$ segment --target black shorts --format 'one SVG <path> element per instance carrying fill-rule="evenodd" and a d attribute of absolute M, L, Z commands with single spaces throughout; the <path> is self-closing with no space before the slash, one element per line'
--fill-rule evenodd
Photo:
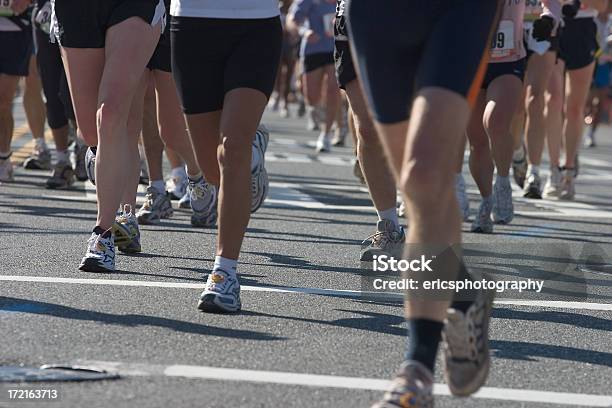
<path fill-rule="evenodd" d="M 279 17 L 260 19 L 228 19 L 181 17 L 172 16 L 170 29 L 171 37 L 172 70 L 177 86 L 183 110 L 187 114 L 196 114 L 222 110 L 226 93 L 236 88 L 248 88 L 261 91 L 268 99 L 273 89 L 280 60 L 282 41 L 282 29 Z"/>
<path fill-rule="evenodd" d="M 574 19 L 566 19 L 563 29 L 560 36 L 560 56 L 565 62 L 567 70 L 574 70 L 586 67 L 595 60 L 595 54 L 598 47 L 597 40 L 597 28 L 593 18 L 576 18 Z"/>
<path fill-rule="evenodd" d="M 334 25 L 335 46 L 334 55 L 336 75 L 340 89 L 345 89 L 346 85 L 357 78 L 355 67 L 352 58 L 350 47 L 348 40 L 348 28 L 346 24 L 346 19 L 344 15 L 336 17 L 335 26 Z"/>
<path fill-rule="evenodd" d="M 392 0 L 382 2 L 378 0 L 359 0 L 350 2 L 348 6 L 348 20 L 351 44 L 359 67 L 360 77 L 369 103 L 378 122 L 390 124 L 405 121 L 408 117 L 412 100 L 416 92 L 425 87 L 440 87 L 457 93 L 473 103 L 479 91 L 486 64 L 491 35 L 496 26 L 499 2 L 490 0 L 420 0 L 416 1 Z"/>
<path fill-rule="evenodd" d="M 55 0 L 51 25 L 51 31 L 62 47 L 73 48 L 104 48 L 105 44 L 106 33 L 109 28 L 132 17 L 139 17 L 153 26 L 157 25 L 161 20 L 162 26 L 165 24 L 166 12 L 163 0 Z"/>
<path fill-rule="evenodd" d="M 305 55 L 303 60 L 304 74 L 326 66 L 334 64 L 334 55 L 333 51 L 328 53 L 317 53 Z"/>
<path fill-rule="evenodd" d="M 482 82 L 481 89 L 487 89 L 492 82 L 497 78 L 506 75 L 512 75 L 518 77 L 522 82 L 524 79 L 526 68 L 526 57 L 517 61 L 512 62 L 494 63 L 488 63 L 487 70 L 484 79 Z"/>
<path fill-rule="evenodd" d="M 169 24 L 167 24 L 162 34 L 154 52 L 147 66 L 148 69 L 153 70 L 158 70 L 166 72 L 171 72 L 171 58 L 170 39 Z M 170 0 L 165 0 L 166 15 L 169 15 Z"/>
<path fill-rule="evenodd" d="M 0 31 L 0 74 L 4 74 L 14 76 L 28 76 L 29 72 L 29 63 L 33 50 L 33 42 L 31 30 L 23 30 L 21 31 Z"/>

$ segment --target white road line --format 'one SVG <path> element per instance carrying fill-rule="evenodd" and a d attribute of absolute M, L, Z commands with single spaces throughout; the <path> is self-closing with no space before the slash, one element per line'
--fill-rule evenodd
<path fill-rule="evenodd" d="M 189 289 L 204 289 L 205 283 L 191 283 L 167 281 L 155 281 L 133 280 L 71 278 L 36 276 L 0 275 L 0 281 L 63 284 L 77 284 L 111 286 L 146 287 Z M 340 296 L 350 298 L 358 298 L 370 295 L 374 295 L 392 300 L 400 300 L 404 298 L 402 293 L 365 292 L 353 290 L 343 290 L 319 288 L 251 286 L 241 286 L 241 291 L 314 295 L 333 296 Z M 502 305 L 527 306 L 534 307 L 598 311 L 612 311 L 612 303 L 577 302 L 563 301 L 511 299 L 500 299 L 495 301 L 495 304 Z"/>
<path fill-rule="evenodd" d="M 381 379 L 296 373 L 288 372 L 270 371 L 224 368 L 205 366 L 181 365 L 169 365 L 127 364 L 115 362 L 91 361 L 78 362 L 88 364 L 113 371 L 125 376 L 160 376 L 210 380 L 246 382 L 291 385 L 326 388 L 356 389 L 378 391 L 385 391 L 390 385 L 390 381 Z M 491 387 L 484 387 L 471 398 L 504 401 L 535 402 L 575 406 L 604 407 L 612 407 L 612 396 L 532 390 Z M 434 384 L 434 394 L 440 396 L 447 396 L 451 395 L 448 387 L 444 384 Z"/>

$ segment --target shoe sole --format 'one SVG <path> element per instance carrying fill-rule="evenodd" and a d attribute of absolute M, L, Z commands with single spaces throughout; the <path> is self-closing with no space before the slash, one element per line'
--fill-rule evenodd
<path fill-rule="evenodd" d="M 129 247 L 119 246 L 117 247 L 119 251 L 125 254 L 134 254 L 142 252 L 142 248 L 140 245 L 137 247 Z"/>
<path fill-rule="evenodd" d="M 87 258 L 82 261 L 78 269 L 82 271 L 89 272 L 99 272 L 103 273 L 114 272 L 114 269 L 109 269 L 104 267 L 99 264 L 99 262 L 93 259 L 89 258 Z"/>
<path fill-rule="evenodd" d="M 493 229 L 490 230 L 486 229 L 486 230 L 480 227 L 479 227 L 469 230 L 473 233 L 490 234 L 494 233 L 493 232 Z"/>
<path fill-rule="evenodd" d="M 467 385 L 460 389 L 453 386 L 447 375 L 446 368 L 444 368 L 444 375 L 450 391 L 452 395 L 460 397 L 466 397 L 471 395 L 478 391 L 485 383 L 489 373 L 491 360 L 490 356 L 489 337 L 489 329 L 493 303 L 495 296 L 495 291 L 486 291 L 487 300 L 486 301 L 486 309 L 485 314 L 487 317 L 484 325 L 485 327 L 484 331 L 486 334 L 486 341 L 484 353 L 486 357 L 483 363 L 483 368 L 477 372 L 475 377 Z"/>
<path fill-rule="evenodd" d="M 229 314 L 233 314 L 238 313 L 241 309 L 240 303 L 235 310 L 228 310 L 217 305 L 214 301 L 216 295 L 208 294 L 199 300 L 197 308 L 201 311 L 206 313 Z"/>
<path fill-rule="evenodd" d="M 542 197 L 541 193 L 534 191 L 527 191 L 529 192 L 525 192 L 523 196 L 524 198 L 535 199 L 542 199 Z"/>

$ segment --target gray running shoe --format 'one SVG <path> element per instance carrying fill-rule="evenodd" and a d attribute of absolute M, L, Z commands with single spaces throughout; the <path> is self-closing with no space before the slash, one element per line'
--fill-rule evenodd
<path fill-rule="evenodd" d="M 329 152 L 331 149 L 331 140 L 330 135 L 326 134 L 323 130 L 317 139 L 315 148 L 317 152 L 318 153 L 322 153 Z"/>
<path fill-rule="evenodd" d="M 493 190 L 493 197 L 492 220 L 498 224 L 509 224 L 512 220 L 514 216 L 514 211 L 512 195 L 512 189 L 509 178 L 506 178 L 504 183 L 503 179 L 499 179 L 495 182 Z"/>
<path fill-rule="evenodd" d="M 14 172 L 12 163 L 10 157 L 9 158 L 2 160 L 0 160 L 0 182 L 13 182 L 14 180 Z"/>
<path fill-rule="evenodd" d="M 393 222 L 389 220 L 379 220 L 377 223 L 377 231 L 362 243 L 370 242 L 361 254 L 360 259 L 362 261 L 372 261 L 374 256 L 383 255 L 383 254 L 392 256 L 397 259 L 401 259 L 405 241 L 405 233 L 403 227 L 396 228 Z"/>
<path fill-rule="evenodd" d="M 561 190 L 559 196 L 560 200 L 575 200 L 575 181 L 577 174 L 576 169 L 565 169 L 563 172 Z"/>
<path fill-rule="evenodd" d="M 539 174 L 530 174 L 527 178 L 525 186 L 524 185 L 523 195 L 525 198 L 538 199 L 542 199 L 541 190 L 541 180 Z"/>
<path fill-rule="evenodd" d="M 237 312 L 241 309 L 240 288 L 239 282 L 235 274 L 231 274 L 221 269 L 216 269 L 208 276 L 205 288 L 200 297 L 198 305 L 198 309 L 204 312 L 219 313 L 233 313 Z"/>
<path fill-rule="evenodd" d="M 187 189 L 191 199 L 189 201 L 193 212 L 191 218 L 191 225 L 194 227 L 210 228 L 215 227 L 217 219 L 217 191 L 214 185 L 206 183 L 203 177 L 199 180 L 193 183 L 190 179 Z"/>
<path fill-rule="evenodd" d="M 543 191 L 543 197 L 551 199 L 552 198 L 559 198 L 561 190 L 562 178 L 562 170 L 558 167 L 552 167 Z"/>
<path fill-rule="evenodd" d="M 85 167 L 87 175 L 91 183 L 95 186 L 95 165 L 97 149 L 97 146 L 92 146 L 87 149 L 85 157 Z"/>
<path fill-rule="evenodd" d="M 63 189 L 71 187 L 75 181 L 75 175 L 71 165 L 67 161 L 64 161 L 56 163 L 52 176 L 46 181 L 46 188 L 51 189 Z"/>
<path fill-rule="evenodd" d="M 461 215 L 464 222 L 468 221 L 470 213 L 469 203 L 469 199 L 467 195 L 464 177 L 462 174 L 457 174 L 455 180 L 455 189 L 456 195 L 459 205 Z"/>
<path fill-rule="evenodd" d="M 480 233 L 485 233 L 489 234 L 493 232 L 493 223 L 491 217 L 492 207 L 493 205 L 492 200 L 487 202 L 483 200 L 480 205 L 478 212 L 471 226 L 471 232 Z"/>
<path fill-rule="evenodd" d="M 80 145 L 79 143 L 75 143 L 73 155 L 74 159 L 73 164 L 74 173 L 78 181 L 84 181 L 88 179 L 86 168 L 86 162 L 85 157 L 88 149 L 86 145 Z"/>
<path fill-rule="evenodd" d="M 265 154 L 269 141 L 269 133 L 265 126 L 260 125 L 257 130 L 255 137 L 252 144 L 253 148 L 261 158 L 258 165 L 251 172 L 251 213 L 256 212 L 261 207 L 267 196 L 269 189 L 269 181 L 267 172 L 265 168 Z"/>
<path fill-rule="evenodd" d="M 433 376 L 430 370 L 422 364 L 416 361 L 405 361 L 402 365 L 390 388 L 384 395 L 383 399 L 372 406 L 372 408 L 397 408 L 401 407 L 412 408 L 434 408 L 433 389 Z"/>
<path fill-rule="evenodd" d="M 489 324 L 495 291 L 490 290 L 486 291 L 481 290 L 476 298 L 465 314 L 458 310 L 449 307 L 443 332 L 444 356 L 443 362 L 445 379 L 453 395 L 460 396 L 468 396 L 476 392 L 486 381 L 490 365 L 489 342 Z"/>
<path fill-rule="evenodd" d="M 51 163 L 51 153 L 49 149 L 35 148 L 31 156 L 26 159 L 23 164 L 25 169 L 34 170 L 49 170 L 52 168 Z"/>
<path fill-rule="evenodd" d="M 172 205 L 167 193 L 161 193 L 151 186 L 146 189 L 145 201 L 136 214 L 137 219 L 140 224 L 146 225 L 157 224 L 162 219 L 170 218 L 173 214 L 173 210 Z"/>

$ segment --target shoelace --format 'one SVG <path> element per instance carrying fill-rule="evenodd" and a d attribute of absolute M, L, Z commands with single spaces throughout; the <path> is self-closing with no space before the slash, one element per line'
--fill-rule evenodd
<path fill-rule="evenodd" d="M 478 351 L 482 346 L 483 339 L 482 332 L 482 327 L 474 326 L 473 322 L 481 320 L 484 308 L 481 304 L 475 309 L 470 309 L 462 320 L 460 325 L 454 324 L 453 330 L 448 331 L 447 334 L 450 339 L 447 343 L 450 353 L 453 358 L 464 359 L 476 361 L 478 357 Z M 464 339 L 468 339 L 467 343 Z"/>
<path fill-rule="evenodd" d="M 375 233 L 369 236 L 364 240 L 363 239 L 362 244 L 367 244 L 369 241 L 372 245 L 376 244 L 381 247 L 385 246 L 389 243 L 395 243 L 399 242 L 401 236 L 402 235 L 395 231 L 376 231 Z"/>

